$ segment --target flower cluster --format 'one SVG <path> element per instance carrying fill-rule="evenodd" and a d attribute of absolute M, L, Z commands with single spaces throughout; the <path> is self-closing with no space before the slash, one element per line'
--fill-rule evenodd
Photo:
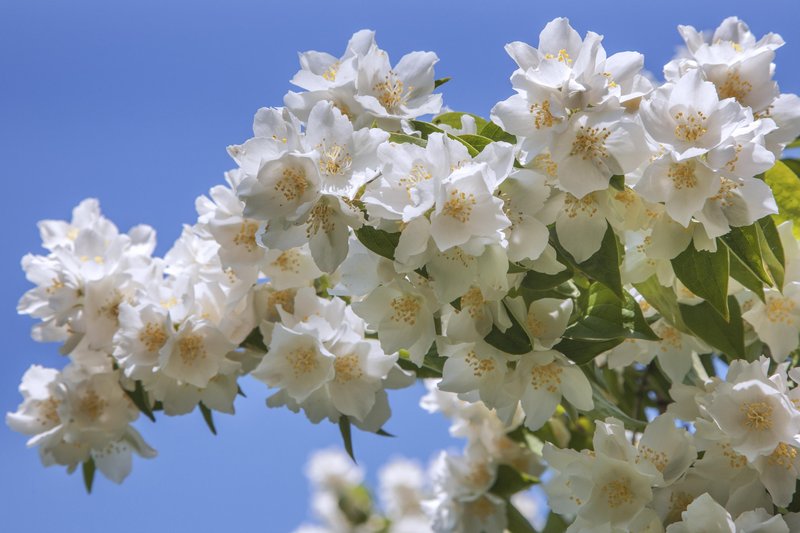
<path fill-rule="evenodd" d="M 780 36 L 755 37 L 741 20 L 729 18 L 708 38 L 690 27 L 679 27 L 686 49 L 664 67 L 663 84 L 643 70 L 644 58 L 637 52 L 606 53 L 599 34 L 581 35 L 562 17 L 546 25 L 536 46 L 514 41 L 505 48 L 518 67 L 510 76 L 514 95 L 494 106 L 489 118 L 443 109 L 433 52 L 411 52 L 393 66 L 369 30 L 355 33 L 340 57 L 316 51 L 304 52 L 283 107 L 257 110 L 251 138 L 227 149 L 237 167 L 196 204 L 198 218 L 163 257 L 154 257 L 155 233 L 142 225 L 122 235 L 90 199 L 78 206 L 71 222 L 41 222 L 44 255 L 24 257 L 23 268 L 35 287 L 22 297 L 18 310 L 37 319 L 33 339 L 60 342 L 69 362 L 62 371 L 31 367 L 20 388 L 25 401 L 7 422 L 38 445 L 44 461 L 120 479 L 129 471 L 131 450 L 148 457 L 154 453 L 129 425 L 140 414 L 181 415 L 199 408 L 213 430 L 212 412 L 233 413 L 241 376 L 249 375 L 276 390 L 267 403 L 338 424 L 352 456 L 351 425 L 380 434 L 390 418 L 387 390 L 407 386 L 417 378 L 438 377 L 424 405 L 454 418 L 453 433 L 469 441 L 463 455 L 444 454 L 435 461 L 424 499 L 415 474 L 386 488 L 388 520 L 397 531 L 499 531 L 525 520 L 510 497 L 540 480 L 544 457 L 552 516 L 571 531 L 749 531 L 797 527 L 800 427 L 795 391 L 800 333 L 800 252 L 791 221 L 776 225 L 780 207 L 772 189 L 799 195 L 800 160 L 781 159 L 800 133 L 800 97 L 781 93 L 773 77 Z M 320 467 L 319 513 L 325 523 L 374 524 L 360 488 L 362 474 L 335 458 L 332 472 Z"/>

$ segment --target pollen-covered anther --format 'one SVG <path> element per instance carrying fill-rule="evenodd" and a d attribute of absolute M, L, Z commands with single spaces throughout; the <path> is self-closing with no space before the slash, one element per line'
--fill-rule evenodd
<path fill-rule="evenodd" d="M 740 411 L 743 415 L 743 424 L 749 430 L 759 432 L 768 430 L 773 427 L 773 406 L 763 400 L 757 402 L 745 402 L 740 405 Z"/>
<path fill-rule="evenodd" d="M 183 335 L 178 342 L 178 350 L 179 356 L 182 362 L 187 365 L 191 365 L 207 357 L 207 353 L 204 344 L 202 336 L 195 334 Z"/>
<path fill-rule="evenodd" d="M 584 160 L 592 160 L 596 161 L 609 158 L 609 153 L 605 145 L 605 143 L 611 133 L 607 128 L 597 128 L 585 126 L 581 126 L 573 142 L 569 156 L 579 156 Z"/>
<path fill-rule="evenodd" d="M 233 239 L 233 243 L 238 246 L 242 246 L 249 252 L 255 251 L 258 247 L 256 240 L 256 234 L 259 226 L 256 222 L 248 220 L 243 220 L 240 225 L 239 230 Z"/>
<path fill-rule="evenodd" d="M 317 360 L 316 353 L 314 349 L 306 347 L 307 348 L 299 348 L 292 351 L 287 355 L 287 359 L 293 370 L 294 376 L 297 377 L 307 374 L 315 370 L 319 364 Z"/>
<path fill-rule="evenodd" d="M 393 311 L 391 318 L 394 322 L 401 323 L 411 326 L 416 325 L 417 316 L 421 307 L 419 300 L 413 296 L 405 295 L 393 299 L 390 303 L 390 305 Z"/>
<path fill-rule="evenodd" d="M 621 478 L 609 482 L 602 486 L 602 491 L 606 496 L 608 506 L 613 509 L 632 503 L 634 499 L 634 495 L 628 478 Z"/>
<path fill-rule="evenodd" d="M 695 162 L 690 160 L 682 163 L 671 163 L 667 175 L 672 181 L 675 189 L 692 189 L 698 186 L 698 181 L 695 170 L 696 166 Z"/>
<path fill-rule="evenodd" d="M 324 174 L 330 176 L 344 175 L 349 171 L 352 165 L 352 156 L 346 151 L 345 147 L 335 144 L 326 148 L 320 147 L 320 151 L 319 170 Z"/>
<path fill-rule="evenodd" d="M 791 314 L 794 310 L 796 306 L 795 302 L 789 299 L 771 295 L 768 296 L 765 308 L 767 317 L 770 322 L 777 323 L 790 324 L 793 322 Z"/>
<path fill-rule="evenodd" d="M 673 116 L 677 123 L 674 131 L 675 137 L 683 141 L 689 142 L 693 142 L 701 138 L 707 132 L 706 123 L 708 118 L 702 111 L 697 111 L 693 113 L 678 112 Z"/>
<path fill-rule="evenodd" d="M 753 87 L 750 82 L 742 78 L 739 72 L 735 70 L 729 70 L 725 79 L 721 84 L 717 85 L 717 92 L 720 99 L 733 98 L 742 103 L 742 100 L 751 92 Z"/>
<path fill-rule="evenodd" d="M 277 267 L 283 272 L 292 272 L 296 274 L 299 273 L 300 265 L 300 260 L 299 253 L 294 249 L 289 249 L 281 253 L 275 260 L 271 262 L 271 266 Z"/>
<path fill-rule="evenodd" d="M 474 376 L 479 378 L 484 376 L 485 374 L 493 372 L 496 367 L 495 362 L 489 358 L 483 359 L 479 357 L 474 350 L 470 350 L 466 356 L 465 361 L 472 370 Z"/>
<path fill-rule="evenodd" d="M 153 353 L 159 351 L 164 345 L 168 338 L 163 325 L 155 322 L 147 322 L 139 333 L 139 340 L 149 352 Z"/>
<path fill-rule="evenodd" d="M 310 238 L 315 235 L 321 230 L 328 235 L 333 232 L 335 228 L 334 213 L 334 209 L 324 201 L 321 201 L 316 203 L 310 212 L 306 228 L 306 237 Z"/>
<path fill-rule="evenodd" d="M 363 376 L 363 372 L 360 366 L 358 356 L 354 354 L 341 356 L 335 358 L 333 365 L 335 372 L 335 380 L 339 383 L 346 383 L 360 378 Z"/>
<path fill-rule="evenodd" d="M 449 193 L 449 197 L 442 210 L 443 214 L 451 217 L 459 222 L 464 223 L 469 221 L 472 211 L 476 201 L 474 194 L 470 193 L 468 194 L 453 188 Z"/>
<path fill-rule="evenodd" d="M 531 370 L 531 384 L 534 389 L 538 390 L 542 388 L 549 392 L 553 393 L 557 392 L 561 382 L 561 375 L 563 370 L 559 364 L 554 361 L 544 365 L 534 366 Z"/>
<path fill-rule="evenodd" d="M 545 100 L 540 103 L 534 103 L 530 105 L 529 110 L 534 119 L 534 125 L 537 130 L 543 128 L 550 128 L 555 124 L 561 122 L 561 119 L 554 116 L 550 109 L 551 105 L 549 100 Z"/>
<path fill-rule="evenodd" d="M 282 194 L 286 201 L 294 201 L 302 197 L 309 187 L 305 172 L 302 168 L 292 167 L 283 169 L 282 177 L 275 183 L 274 190 Z"/>

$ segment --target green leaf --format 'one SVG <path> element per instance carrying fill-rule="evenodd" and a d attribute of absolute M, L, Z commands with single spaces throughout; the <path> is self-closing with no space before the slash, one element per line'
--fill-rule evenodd
<path fill-rule="evenodd" d="M 260 352 L 267 353 L 267 347 L 265 343 L 262 335 L 260 329 L 256 327 L 252 330 L 241 344 L 241 347 L 255 351 Z"/>
<path fill-rule="evenodd" d="M 759 240 L 757 223 L 750 226 L 732 228 L 730 232 L 721 238 L 728 247 L 732 255 L 744 266 L 748 269 L 762 282 L 772 287 L 773 282 L 772 278 L 764 267 L 764 261 Z"/>
<path fill-rule="evenodd" d="M 695 335 L 723 353 L 736 358 L 745 358 L 744 332 L 740 309 L 735 296 L 728 296 L 729 319 L 725 320 L 707 301 L 696 305 L 679 304 L 680 311 L 684 322 Z"/>
<path fill-rule="evenodd" d="M 485 147 L 495 141 L 486 137 L 479 135 L 469 134 L 466 134 L 455 137 L 462 142 L 473 148 L 476 152 L 473 157 L 482 151 Z"/>
<path fill-rule="evenodd" d="M 599 250 L 587 260 L 581 263 L 577 263 L 572 255 L 563 248 L 558 240 L 555 230 L 551 230 L 551 243 L 556 249 L 560 260 L 562 259 L 576 270 L 588 277 L 605 285 L 615 294 L 621 298 L 624 298 L 620 272 L 621 256 L 620 251 L 621 247 L 617 236 L 610 225 L 608 224 Z"/>
<path fill-rule="evenodd" d="M 207 406 L 201 402 L 199 402 L 199 408 L 205 422 L 209 429 L 213 435 L 217 435 L 217 431 L 213 419 L 213 414 L 211 410 Z"/>
<path fill-rule="evenodd" d="M 528 335 L 510 311 L 505 307 L 512 325 L 504 332 L 500 331 L 495 324 L 492 329 L 484 339 L 487 343 L 504 352 L 515 355 L 527 354 L 533 349 Z"/>
<path fill-rule="evenodd" d="M 592 389 L 594 405 L 594 409 L 586 414 L 592 420 L 596 419 L 603 420 L 609 416 L 614 417 L 623 422 L 626 428 L 638 431 L 643 431 L 647 424 L 645 421 L 635 419 L 625 413 L 616 405 L 610 401 L 606 392 L 597 384 L 595 380 L 590 379 Z M 583 370 L 590 376 L 590 371 Z"/>
<path fill-rule="evenodd" d="M 793 171 L 796 176 L 800 179 L 800 159 L 782 159 L 781 161 L 789 168 Z"/>
<path fill-rule="evenodd" d="M 537 478 L 524 473 L 509 465 L 502 464 L 498 466 L 495 482 L 488 491 L 502 497 L 509 497 L 519 492 L 526 490 L 540 481 Z"/>
<path fill-rule="evenodd" d="M 604 340 L 588 340 L 564 338 L 552 348 L 563 354 L 568 358 L 577 364 L 582 365 L 590 362 L 599 355 L 619 345 L 625 340 L 622 336 L 614 339 Z"/>
<path fill-rule="evenodd" d="M 344 446 L 346 451 L 355 464 L 356 461 L 353 450 L 352 438 L 351 431 L 351 423 L 349 417 L 342 415 L 339 419 L 338 423 Z"/>
<path fill-rule="evenodd" d="M 764 174 L 765 181 L 771 188 L 780 212 L 775 217 L 780 222 L 791 220 L 795 221 L 795 230 L 800 231 L 800 180 L 792 168 L 783 161 L 777 161 L 773 167 Z M 800 236 L 797 232 L 795 236 Z"/>
<path fill-rule="evenodd" d="M 488 122 L 481 128 L 478 131 L 481 136 L 488 138 L 494 141 L 507 142 L 515 145 L 517 140 L 515 136 L 505 131 L 499 126 L 492 122 Z"/>
<path fill-rule="evenodd" d="M 84 483 L 87 494 L 91 494 L 95 475 L 96 467 L 94 459 L 90 457 L 88 461 L 84 461 L 82 464 L 82 471 Z"/>
<path fill-rule="evenodd" d="M 237 385 L 237 395 L 247 398 L 246 394 L 244 392 L 241 387 Z"/>
<path fill-rule="evenodd" d="M 391 233 L 366 225 L 364 225 L 355 231 L 356 236 L 363 245 L 371 251 L 388 259 L 394 260 L 395 250 L 399 242 L 400 232 L 395 233 Z"/>
<path fill-rule="evenodd" d="M 514 505 L 509 501 L 506 502 L 507 531 L 510 533 L 538 533 L 537 531 Z"/>
<path fill-rule="evenodd" d="M 151 408 L 148 396 L 142 385 L 141 381 L 137 380 L 135 383 L 135 387 L 134 391 L 129 391 L 123 387 L 124 391 L 140 411 L 141 412 L 152 421 L 155 422 L 156 420 Z"/>
<path fill-rule="evenodd" d="M 682 252 L 671 261 L 674 270 L 677 277 L 691 292 L 709 302 L 725 319 L 729 319 L 728 300 L 727 296 L 730 271 L 728 247 L 718 246 L 716 252 L 702 251 L 695 250 L 694 243 L 690 243 L 687 249 Z"/>
<path fill-rule="evenodd" d="M 800 146 L 800 138 L 799 138 L 797 139 L 796 139 L 787 145 L 786 148 L 799 148 Z"/>
<path fill-rule="evenodd" d="M 564 336 L 572 339 L 593 340 L 608 340 L 620 338 L 635 338 L 647 340 L 658 340 L 658 336 L 652 331 L 643 316 L 638 304 L 632 296 L 625 291 L 626 298 L 620 299 L 605 285 L 596 282 L 591 284 L 585 298 L 585 312 L 581 318 L 566 330 Z"/>
<path fill-rule="evenodd" d="M 551 511 L 548 516 L 548 518 L 544 529 L 542 533 L 563 533 L 568 529 L 569 525 L 561 516 L 556 513 Z"/>
<path fill-rule="evenodd" d="M 462 129 L 462 117 L 465 115 L 472 117 L 475 121 L 478 133 L 488 122 L 486 119 L 474 114 L 462 112 L 446 112 L 434 117 L 431 122 L 436 125 L 446 125 L 458 130 Z"/>
<path fill-rule="evenodd" d="M 414 144 L 422 147 L 426 147 L 427 142 L 423 139 L 404 134 L 396 133 L 391 133 L 389 137 L 389 142 L 400 143 L 400 144 L 407 143 Z"/>
<path fill-rule="evenodd" d="M 468 153 L 471 157 L 475 157 L 479 154 L 479 150 L 474 147 L 467 141 L 461 137 L 447 133 L 447 136 L 451 139 L 455 140 L 463 145 L 467 148 Z"/>
<path fill-rule="evenodd" d="M 764 288 L 764 282 L 756 276 L 735 254 L 730 253 L 730 276 L 735 280 L 748 289 L 753 292 L 763 301 L 765 301 Z"/>
<path fill-rule="evenodd" d="M 375 432 L 375 433 L 380 436 L 391 438 L 393 438 L 396 436 L 380 428 Z"/>
<path fill-rule="evenodd" d="M 658 311 L 660 315 L 666 319 L 669 323 L 684 333 L 691 334 L 690 330 L 683 322 L 678 305 L 677 298 L 673 290 L 660 284 L 656 275 L 653 275 L 643 282 L 634 284 L 634 288 L 645 298 L 646 302 Z"/>
<path fill-rule="evenodd" d="M 415 130 L 421 132 L 422 138 L 427 140 L 428 136 L 432 133 L 445 133 L 440 128 L 435 125 L 428 122 L 412 120 L 411 119 L 410 124 Z"/>
<path fill-rule="evenodd" d="M 621 191 L 625 191 L 625 179 L 624 175 L 613 175 L 610 180 L 610 185 L 615 189 Z"/>
<path fill-rule="evenodd" d="M 772 217 L 768 216 L 758 220 L 759 242 L 761 247 L 762 255 L 772 277 L 778 289 L 782 290 L 784 284 L 785 270 L 785 258 L 783 248 L 775 222 Z"/>
<path fill-rule="evenodd" d="M 546 274 L 534 271 L 528 271 L 522 281 L 520 286 L 535 291 L 543 291 L 554 288 L 569 280 L 574 276 L 571 270 L 567 268 L 553 275 Z"/>
<path fill-rule="evenodd" d="M 441 78 L 434 80 L 434 89 L 435 89 L 448 82 L 453 78 L 450 77 L 443 77 L 445 78 Z"/>

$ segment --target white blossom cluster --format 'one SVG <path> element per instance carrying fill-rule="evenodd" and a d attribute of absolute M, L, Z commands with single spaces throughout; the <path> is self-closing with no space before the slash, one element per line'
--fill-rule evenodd
<path fill-rule="evenodd" d="M 155 232 L 141 225 L 122 235 L 90 199 L 75 208 L 71 222 L 45 221 L 39 225 L 46 255 L 26 255 L 22 267 L 35 287 L 22 297 L 18 310 L 39 320 L 31 333 L 36 341 L 60 342 L 69 361 L 62 371 L 31 366 L 20 388 L 24 401 L 6 421 L 39 448 L 44 463 L 97 469 L 118 482 L 129 472 L 131 451 L 147 458 L 155 453 L 130 425 L 140 414 L 182 415 L 199 408 L 213 430 L 212 412 L 233 413 L 241 377 L 248 374 L 275 390 L 267 403 L 338 424 L 350 450 L 350 425 L 381 434 L 390 417 L 387 390 L 407 386 L 417 378 L 440 377 L 424 404 L 454 418 L 453 434 L 468 439 L 464 455 L 443 454 L 435 463 L 421 510 L 429 522 L 396 531 L 501 531 L 519 518 L 510 496 L 539 479 L 541 453 L 551 469 L 548 493 L 553 511 L 573 521 L 568 531 L 788 531 L 795 523 L 795 491 L 800 417 L 794 397 L 800 338 L 800 253 L 791 222 L 775 226 L 778 207 L 771 185 L 796 181 L 800 161 L 780 159 L 800 133 L 800 97 L 781 93 L 773 77 L 780 37 L 771 33 L 758 41 L 743 22 L 729 17 L 709 36 L 681 25 L 685 52 L 665 66 L 663 84 L 643 71 L 644 57 L 635 51 L 607 55 L 600 36 L 590 31 L 582 38 L 563 17 L 546 24 L 536 46 L 513 42 L 505 48 L 518 67 L 510 77 L 515 94 L 494 106 L 489 118 L 443 110 L 431 52 L 411 52 L 393 66 L 370 30 L 355 33 L 341 56 L 305 51 L 282 108 L 261 108 L 254 117 L 252 138 L 227 149 L 237 167 L 196 203 L 198 218 L 163 257 L 154 257 Z M 361 473 L 335 459 L 332 472 L 321 467 L 319 515 L 333 525 L 339 513 L 360 513 Z M 385 489 L 392 528 L 401 528 L 403 490 Z M 726 381 L 715 376 L 716 366 L 729 365 Z M 343 495 L 354 498 L 353 509 L 341 509 Z"/>
<path fill-rule="evenodd" d="M 359 532 L 418 533 L 503 531 L 507 526 L 505 499 L 489 491 L 498 483 L 498 468 L 504 465 L 530 476 L 540 475 L 544 469 L 538 454 L 507 435 L 520 425 L 522 416 L 517 416 L 512 426 L 508 426 L 480 402 L 471 403 L 461 400 L 453 393 L 443 392 L 436 387 L 436 380 L 426 380 L 427 392 L 420 404 L 428 412 L 440 412 L 451 420 L 450 435 L 467 440 L 463 455 L 442 451 L 434 458 L 426 471 L 415 461 L 402 458 L 393 459 L 378 471 L 378 502 L 366 489 L 363 469 L 357 466 L 340 450 L 325 450 L 316 452 L 309 462 L 306 474 L 312 485 L 312 509 L 322 525 L 303 525 L 294 533 L 332 533 Z M 512 497 L 513 504 L 521 509 L 527 519 L 537 523 L 540 503 L 528 492 L 519 492 Z"/>

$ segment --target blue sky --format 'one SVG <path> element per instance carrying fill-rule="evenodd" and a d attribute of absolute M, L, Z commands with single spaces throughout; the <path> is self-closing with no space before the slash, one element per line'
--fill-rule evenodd
<path fill-rule="evenodd" d="M 449 107 L 486 115 L 494 103 L 512 94 L 508 78 L 514 66 L 503 50 L 504 42 L 523 40 L 535 44 L 546 21 L 566 15 L 581 34 L 590 29 L 604 35 L 607 51 L 638 50 L 645 54 L 647 67 L 657 74 L 680 40 L 674 28 L 680 23 L 711 29 L 729 14 L 744 18 L 758 36 L 774 30 L 789 43 L 778 52 L 777 78 L 785 92 L 800 92 L 800 9 L 794 0 L 703 2 L 698 1 L 528 2 L 405 1 L 401 3 L 369 2 L 139 0 L 135 2 L 4 0 L 0 4 L 0 176 L 5 200 L 0 211 L 0 321 L 5 354 L 0 357 L 0 411 L 15 410 L 20 398 L 15 388 L 29 364 L 63 365 L 55 345 L 36 344 L 27 336 L 33 321 L 15 314 L 16 300 L 29 287 L 19 267 L 19 258 L 40 246 L 35 222 L 44 218 L 68 218 L 72 207 L 85 197 L 98 197 L 106 214 L 124 230 L 137 223 L 149 223 L 159 231 L 159 253 L 163 253 L 180 233 L 181 224 L 194 222 L 194 198 L 222 180 L 222 173 L 232 166 L 224 147 L 248 138 L 253 114 L 259 107 L 280 105 L 297 66 L 297 51 L 315 49 L 340 54 L 351 33 L 362 28 L 376 29 L 379 43 L 396 60 L 411 50 L 434 50 L 440 57 L 436 76 L 453 76 L 443 93 Z M 313 426 L 303 416 L 264 407 L 265 388 L 248 379 L 242 385 L 250 398 L 237 400 L 237 417 L 218 416 L 218 437 L 209 434 L 199 414 L 151 423 L 143 418 L 136 425 L 161 454 L 155 461 L 136 461 L 132 476 L 120 487 L 99 478 L 93 496 L 84 495 L 79 473 L 70 477 L 61 469 L 40 467 L 37 453 L 24 447 L 24 438 L 0 424 L 0 505 L 4 531 L 124 532 L 159 531 L 289 531 L 308 517 L 307 483 L 301 472 L 311 450 L 339 443 L 338 429 L 329 424 Z M 445 420 L 418 410 L 419 387 L 391 394 L 395 416 L 386 427 L 397 439 L 355 434 L 356 453 L 373 475 L 383 461 L 400 453 L 426 461 L 437 448 L 462 445 L 448 439 Z"/>

